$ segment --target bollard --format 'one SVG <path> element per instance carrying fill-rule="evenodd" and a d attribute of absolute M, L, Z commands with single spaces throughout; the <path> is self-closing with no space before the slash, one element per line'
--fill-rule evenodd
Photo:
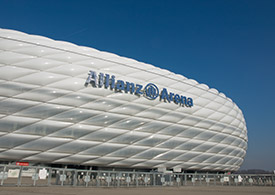
<path fill-rule="evenodd" d="M 87 188 L 90 181 L 90 177 L 88 172 L 87 170 L 86 175 L 84 179 L 86 185 L 85 185 Z"/>
<path fill-rule="evenodd" d="M 36 186 L 36 181 L 38 180 L 37 167 L 35 169 L 35 173 L 32 177 L 33 181 L 33 186 Z"/>
<path fill-rule="evenodd" d="M 49 168 L 48 178 L 48 182 L 47 185 L 50 186 L 51 186 L 52 172 L 52 168 Z"/>
<path fill-rule="evenodd" d="M 187 184 L 187 175 L 185 173 L 184 178 L 185 182 L 184 183 L 185 187 Z"/>
<path fill-rule="evenodd" d="M 136 187 L 138 187 L 138 174 L 136 174 Z"/>
<path fill-rule="evenodd" d="M 3 170 L 3 174 L 1 180 L 1 186 L 3 186 L 5 178 L 6 179 L 7 179 L 7 175 L 6 170 L 7 166 L 5 165 Z"/>
<path fill-rule="evenodd" d="M 77 173 L 78 173 L 75 169 L 73 177 L 73 183 L 72 181 L 73 185 L 73 186 L 77 186 Z"/>
<path fill-rule="evenodd" d="M 23 169 L 22 165 L 21 167 L 20 165 L 20 171 L 19 172 L 17 185 L 18 187 L 21 186 L 21 177 Z"/>

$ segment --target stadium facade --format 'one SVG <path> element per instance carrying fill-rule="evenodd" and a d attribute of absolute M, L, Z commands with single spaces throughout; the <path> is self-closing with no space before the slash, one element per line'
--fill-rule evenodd
<path fill-rule="evenodd" d="M 234 102 L 223 94 L 214 89 L 178 74 L 127 58 L 85 47 L 81 47 L 70 43 L 52 40 L 44 37 L 31 35 L 12 30 L 0 29 L 0 161 L 13 162 L 19 161 L 34 163 L 73 165 L 82 165 L 104 167 L 141 168 L 151 169 L 160 168 L 205 171 L 234 171 L 238 170 L 243 161 L 247 147 L 247 131 L 245 122 L 242 112 Z"/>

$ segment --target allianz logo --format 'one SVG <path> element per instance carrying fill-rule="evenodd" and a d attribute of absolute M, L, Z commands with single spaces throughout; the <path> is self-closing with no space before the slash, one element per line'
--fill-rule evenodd
<path fill-rule="evenodd" d="M 160 91 L 158 87 L 156 85 L 152 83 L 148 83 L 145 87 L 142 85 L 131 82 L 120 80 L 116 80 L 115 76 L 113 75 L 101 73 L 97 74 L 97 72 L 90 70 L 88 74 L 88 76 L 85 83 L 85 87 L 88 87 L 89 84 L 93 86 L 93 87 L 100 88 L 104 87 L 106 89 L 115 90 L 113 91 L 119 92 L 123 92 L 140 96 L 144 96 L 146 98 L 150 100 L 154 100 L 158 98 L 158 96 L 160 101 L 169 102 L 167 103 L 173 102 L 178 105 L 188 107 L 192 107 L 193 105 L 193 100 L 192 98 L 177 94 L 170 92 L 168 92 L 166 88 L 164 88 Z"/>

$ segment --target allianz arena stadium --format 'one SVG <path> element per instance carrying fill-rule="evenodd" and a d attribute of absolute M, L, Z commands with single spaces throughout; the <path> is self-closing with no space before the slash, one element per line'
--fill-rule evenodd
<path fill-rule="evenodd" d="M 239 169 L 246 153 L 247 145 L 247 132 L 246 125 L 242 112 L 234 102 L 223 94 L 214 89 L 178 74 L 147 64 L 113 54 L 86 47 L 81 47 L 73 44 L 11 30 L 0 29 L 0 162 L 13 162 L 17 161 L 51 165 L 79 165 L 111 168 L 148 169 L 164 168 L 169 169 L 179 169 L 185 171 L 235 171 Z"/>

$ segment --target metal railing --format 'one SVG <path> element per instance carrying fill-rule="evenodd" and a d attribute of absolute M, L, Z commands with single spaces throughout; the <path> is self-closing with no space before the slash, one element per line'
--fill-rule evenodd
<path fill-rule="evenodd" d="M 0 166 L 0 178 L 1 186 L 52 186 L 56 185 L 63 186 L 72 186 L 95 187 L 139 187 L 162 186 L 241 186 L 275 186 L 275 174 L 221 174 L 199 173 L 170 173 L 148 172 L 111 171 L 95 170 L 86 170 L 76 169 L 58 168 L 34 166 L 1 165 Z"/>

